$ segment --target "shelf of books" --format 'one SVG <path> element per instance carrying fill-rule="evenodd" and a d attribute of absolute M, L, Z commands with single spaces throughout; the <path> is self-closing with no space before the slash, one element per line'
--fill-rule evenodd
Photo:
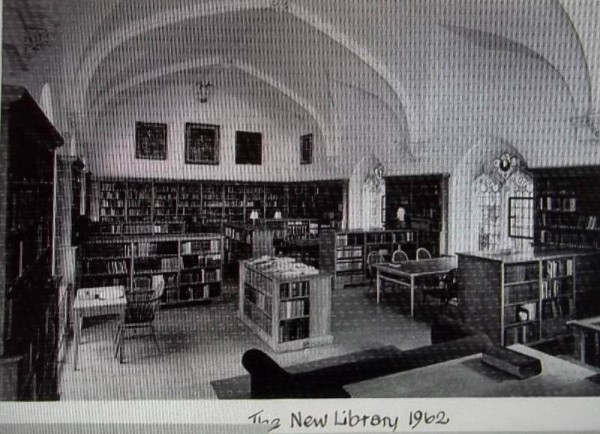
<path fill-rule="evenodd" d="M 93 196 L 92 200 L 98 212 L 93 213 L 92 218 L 99 223 L 92 226 L 99 234 L 123 234 L 123 224 L 159 224 L 167 228 L 172 224 L 185 224 L 185 231 L 190 233 L 220 231 L 224 222 L 250 222 L 253 210 L 262 219 L 280 218 L 315 219 L 321 224 L 339 228 L 344 217 L 346 189 L 344 181 L 324 181 L 289 183 L 279 183 L 200 181 L 195 182 L 182 180 L 122 179 L 101 178 L 94 181 Z M 146 234 L 151 232 L 142 225 L 137 232 L 130 233 Z"/>
<path fill-rule="evenodd" d="M 446 244 L 446 232 L 448 189 L 448 177 L 444 175 L 429 175 L 425 176 L 410 176 L 386 177 L 386 192 L 383 213 L 386 229 L 392 229 L 404 227 L 413 229 L 418 235 L 420 247 L 425 247 L 435 256 L 444 253 Z"/>
<path fill-rule="evenodd" d="M 155 236 L 134 235 L 119 237 L 98 237 L 90 239 L 82 248 L 81 269 L 79 287 L 123 285 L 128 289 L 150 287 L 155 276 L 163 276 L 165 282 L 164 303 L 169 304 L 197 301 L 206 301 L 221 294 L 223 243 L 221 234 L 178 234 L 153 235 Z"/>
<path fill-rule="evenodd" d="M 100 222 L 105 223 L 115 223 L 124 222 L 126 218 L 125 210 L 126 196 L 126 183 L 119 181 L 101 181 L 99 184 L 99 200 Z"/>
<path fill-rule="evenodd" d="M 459 254 L 459 294 L 461 314 L 469 324 L 485 332 L 495 344 L 508 346 L 517 343 L 529 343 L 550 339 L 569 333 L 566 321 L 598 312 L 600 308 L 593 304 L 599 299 L 593 283 L 599 276 L 600 256 L 595 252 L 572 249 L 537 248 L 530 252 L 480 252 Z"/>
<path fill-rule="evenodd" d="M 366 262 L 369 252 L 378 251 L 386 258 L 391 259 L 393 252 L 399 248 L 414 256 L 418 244 L 416 233 L 410 229 L 363 231 L 358 230 L 338 231 L 327 229 L 320 232 L 320 240 L 319 269 L 332 273 L 335 278 L 335 287 L 340 288 L 346 285 L 365 283 L 365 276 Z"/>
<path fill-rule="evenodd" d="M 263 256 L 262 257 L 240 262 L 239 291 L 239 315 L 242 321 L 276 352 L 297 350 L 317 345 L 330 344 L 333 340 L 330 329 L 331 313 L 331 276 L 307 265 L 296 261 L 292 258 Z"/>
<path fill-rule="evenodd" d="M 171 183 L 154 183 L 153 208 L 153 222 L 171 222 L 178 221 L 178 185 L 173 182 Z"/>
<path fill-rule="evenodd" d="M 225 248 L 227 263 L 259 256 L 272 254 L 283 244 L 284 240 L 293 240 L 318 239 L 319 227 L 317 220 L 307 219 L 258 219 L 252 224 L 248 224 L 241 221 L 225 223 L 223 227 L 225 238 Z"/>
<path fill-rule="evenodd" d="M 597 187 L 597 181 L 600 174 L 600 167 L 574 167 L 555 169 L 538 169 L 533 171 L 535 180 L 535 240 L 537 244 L 549 246 L 572 248 L 600 248 L 600 191 Z"/>

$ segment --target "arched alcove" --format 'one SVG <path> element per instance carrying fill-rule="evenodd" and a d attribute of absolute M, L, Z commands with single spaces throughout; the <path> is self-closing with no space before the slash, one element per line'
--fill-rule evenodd
<path fill-rule="evenodd" d="M 450 208 L 449 213 L 449 252 L 461 252 L 478 250 L 523 249 L 530 247 L 529 231 L 522 225 L 533 224 L 533 180 L 527 169 L 527 162 L 516 148 L 499 138 L 492 137 L 482 139 L 472 146 L 452 173 L 449 195 Z M 512 209 L 512 223 L 519 221 L 518 238 L 514 232 L 509 234 L 509 213 Z M 521 223 L 526 219 L 529 223 Z"/>

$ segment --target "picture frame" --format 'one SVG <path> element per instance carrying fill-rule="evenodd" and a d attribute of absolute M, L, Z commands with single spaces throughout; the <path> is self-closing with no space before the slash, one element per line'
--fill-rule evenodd
<path fill-rule="evenodd" d="M 262 133 L 242 131 L 236 131 L 235 164 L 258 165 L 262 165 Z"/>
<path fill-rule="evenodd" d="M 138 159 L 163 160 L 167 160 L 167 124 L 159 123 L 140 122 L 138 121 L 135 128 L 135 158 Z"/>
<path fill-rule="evenodd" d="M 310 134 L 305 134 L 300 137 L 300 164 L 312 164 L 313 160 L 313 133 L 308 133 Z"/>
<path fill-rule="evenodd" d="M 220 127 L 217 125 L 193 123 L 185 123 L 185 164 L 219 165 L 220 141 Z"/>

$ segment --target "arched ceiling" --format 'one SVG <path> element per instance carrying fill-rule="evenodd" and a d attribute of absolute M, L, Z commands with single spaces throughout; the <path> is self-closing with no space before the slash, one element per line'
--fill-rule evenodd
<path fill-rule="evenodd" d="M 78 37 L 71 36 L 64 50 L 72 56 L 69 82 L 74 84 L 68 103 L 86 118 L 106 110 L 120 94 L 162 77 L 191 71 L 200 79 L 208 73 L 217 81 L 219 69 L 233 68 L 281 93 L 298 105 L 320 126 L 324 137 L 332 137 L 332 89 L 341 83 L 345 88 L 357 89 L 378 100 L 394 114 L 396 121 L 407 134 L 406 142 L 417 142 L 428 136 L 432 108 L 454 102 L 442 100 L 455 79 L 457 85 L 465 83 L 464 74 L 480 74 L 475 80 L 493 81 L 495 77 L 480 76 L 490 65 L 501 69 L 503 62 L 516 62 L 534 70 L 548 71 L 562 81 L 576 113 L 588 113 L 591 98 L 590 79 L 585 56 L 577 33 L 558 0 L 506 0 L 481 4 L 480 0 L 174 0 L 168 2 L 157 0 L 98 0 L 78 5 L 78 13 L 85 10 L 99 19 L 73 22 Z"/>

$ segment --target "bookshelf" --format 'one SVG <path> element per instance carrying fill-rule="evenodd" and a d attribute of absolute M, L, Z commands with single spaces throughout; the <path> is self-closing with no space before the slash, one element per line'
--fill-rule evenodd
<path fill-rule="evenodd" d="M 391 258 L 392 253 L 399 248 L 405 251 L 413 260 L 418 244 L 418 234 L 411 229 L 364 231 L 359 230 L 339 231 L 328 229 L 321 231 L 319 239 L 320 241 L 319 268 L 332 274 L 335 278 L 335 288 L 342 287 L 348 284 L 354 284 L 365 283 L 365 266 L 368 255 L 371 251 L 378 251 L 386 257 Z"/>
<path fill-rule="evenodd" d="M 154 182 L 153 209 L 153 222 L 171 222 L 178 221 L 178 185 L 175 183 L 162 183 Z"/>
<path fill-rule="evenodd" d="M 495 344 L 508 346 L 517 343 L 529 343 L 550 339 L 569 333 L 566 321 L 589 315 L 599 310 L 595 285 L 599 276 L 600 255 L 595 252 L 575 249 L 556 249 L 539 247 L 530 252 L 482 252 L 458 254 L 460 308 L 462 317 L 469 324 L 485 332 Z"/>
<path fill-rule="evenodd" d="M 310 238 L 318 239 L 319 227 L 317 220 L 307 219 L 258 219 L 255 224 L 249 224 L 242 222 L 230 222 L 224 224 L 225 247 L 227 262 L 233 262 L 263 255 L 271 255 L 277 252 L 277 249 L 283 245 L 285 240 L 302 240 Z"/>
<path fill-rule="evenodd" d="M 79 287 L 123 285 L 127 288 L 143 288 L 150 287 L 154 276 L 162 275 L 165 281 L 165 291 L 163 300 L 164 304 L 177 304 L 186 302 L 205 301 L 220 295 L 222 278 L 223 240 L 220 234 L 161 234 L 157 235 L 130 235 L 119 237 L 94 237 L 83 245 L 81 250 Z"/>
<path fill-rule="evenodd" d="M 100 222 L 105 223 L 117 223 L 124 222 L 126 219 L 125 206 L 126 200 L 126 182 L 118 181 L 101 181 L 99 184 L 99 198 Z"/>
<path fill-rule="evenodd" d="M 534 241 L 540 245 L 571 248 L 600 248 L 600 190 L 596 187 L 600 174 L 600 167 L 574 167 L 555 169 L 534 169 L 535 204 Z"/>
<path fill-rule="evenodd" d="M 340 227 L 344 218 L 347 192 L 345 181 L 325 181 L 286 183 L 248 183 L 205 181 L 200 182 L 130 179 L 116 179 L 100 178 L 94 181 L 98 187 L 91 190 L 97 195 L 92 200 L 97 201 L 99 212 L 99 225 L 95 225 L 97 232 L 105 234 L 123 234 L 123 224 L 164 224 L 185 223 L 185 232 L 208 232 L 221 231 L 221 225 L 226 222 L 250 222 L 250 213 L 255 209 L 261 219 L 272 219 L 278 211 L 282 218 L 305 219 L 317 219 L 319 224 Z M 140 229 L 139 233 L 152 233 L 149 231 Z"/>
<path fill-rule="evenodd" d="M 127 184 L 126 206 L 127 214 L 127 222 L 152 222 L 153 218 L 152 195 L 152 184 L 140 181 L 140 182 L 129 181 Z"/>
<path fill-rule="evenodd" d="M 293 351 L 317 345 L 330 344 L 333 340 L 330 329 L 331 311 L 331 279 L 329 274 L 321 272 L 305 264 L 299 263 L 291 258 L 277 258 L 265 256 L 258 258 L 240 262 L 239 291 L 239 318 L 276 352 Z"/>
<path fill-rule="evenodd" d="M 448 177 L 444 175 L 429 175 L 427 176 L 415 176 L 385 177 L 386 191 L 383 213 L 386 229 L 393 229 L 401 227 L 410 228 L 418 232 L 420 247 L 425 247 L 435 256 L 445 253 L 447 232 L 446 227 L 447 223 Z M 400 206 L 406 211 L 404 225 L 397 220 L 397 211 Z"/>
<path fill-rule="evenodd" d="M 0 332 L 0 400 L 58 400 L 58 383 L 59 375 L 58 358 L 60 338 L 63 332 L 59 321 L 60 277 L 54 275 L 55 189 L 56 149 L 63 145 L 63 139 L 43 113 L 31 95 L 23 88 L 3 85 L 0 139 L 0 226 Z"/>

